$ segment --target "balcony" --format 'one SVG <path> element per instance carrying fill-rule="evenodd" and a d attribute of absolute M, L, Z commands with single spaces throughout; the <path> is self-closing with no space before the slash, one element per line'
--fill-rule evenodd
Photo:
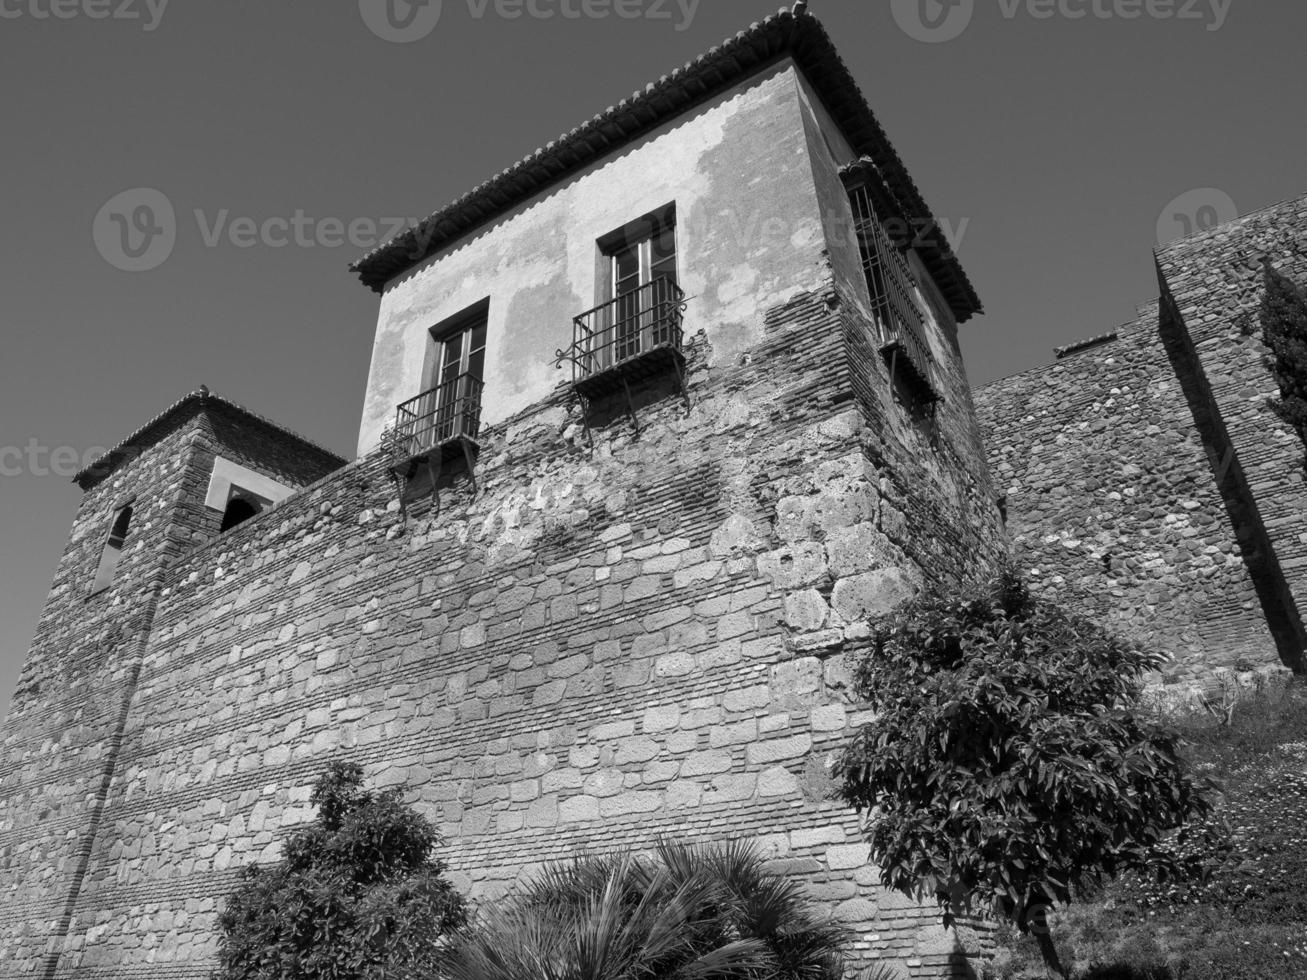
<path fill-rule="evenodd" d="M 398 407 L 394 443 L 395 463 L 400 465 L 435 456 L 442 460 L 466 452 L 469 446 L 476 447 L 480 429 L 483 382 L 469 373 L 422 394 Z"/>
<path fill-rule="evenodd" d="M 891 328 L 887 332 L 889 338 L 881 347 L 881 352 L 889 367 L 892 377 L 902 378 L 923 404 L 932 405 L 940 400 L 934 381 L 932 367 L 933 359 L 922 333 L 909 327 Z"/>
<path fill-rule="evenodd" d="M 660 278 L 574 318 L 574 342 L 569 351 L 557 351 L 558 366 L 569 360 L 572 365 L 574 389 L 587 400 L 630 385 L 628 384 L 673 369 L 683 384 L 683 323 L 686 301 L 684 293 L 671 278 Z"/>
<path fill-rule="evenodd" d="M 873 309 L 882 337 L 880 349 L 894 379 L 902 381 L 921 404 L 933 406 L 940 400 L 934 378 L 934 360 L 926 339 L 924 318 L 914 295 L 915 278 L 906 258 L 889 239 L 862 191 L 855 191 L 853 195 L 857 232 Z"/>

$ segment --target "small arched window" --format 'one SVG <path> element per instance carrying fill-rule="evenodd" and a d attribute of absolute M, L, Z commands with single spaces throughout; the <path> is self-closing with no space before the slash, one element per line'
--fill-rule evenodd
<path fill-rule="evenodd" d="M 129 533 L 133 510 L 130 505 L 119 510 L 115 518 L 112 528 L 103 548 L 92 589 L 92 594 L 98 594 L 106 590 L 112 585 Z"/>
<path fill-rule="evenodd" d="M 256 516 L 262 512 L 262 506 L 256 502 L 242 496 L 235 496 L 229 502 L 223 517 L 220 531 L 224 533 L 234 528 Z"/>

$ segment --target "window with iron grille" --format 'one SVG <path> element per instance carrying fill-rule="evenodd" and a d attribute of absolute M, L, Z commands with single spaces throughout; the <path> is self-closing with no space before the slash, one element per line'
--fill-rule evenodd
<path fill-rule="evenodd" d="M 396 430 L 397 451 L 399 455 L 410 458 L 423 455 L 457 440 L 475 441 L 479 435 L 488 328 L 488 302 L 484 302 L 432 332 L 433 347 L 426 391 L 399 407 Z"/>
<path fill-rule="evenodd" d="M 925 319 L 916 299 L 916 281 L 907 259 L 891 240 L 877 216 L 866 186 L 857 186 L 850 189 L 850 198 L 864 271 L 886 359 L 895 371 L 900 366 L 926 399 L 933 402 L 937 397 L 934 380 L 933 361 L 925 331 Z"/>
<path fill-rule="evenodd" d="M 601 370 L 662 346 L 679 341 L 673 334 L 678 324 L 677 318 L 670 315 L 673 302 L 679 300 L 675 205 L 670 205 L 628 225 L 600 241 L 605 267 L 597 298 L 601 304 L 591 315 L 590 327 L 593 333 L 590 343 L 594 367 Z"/>

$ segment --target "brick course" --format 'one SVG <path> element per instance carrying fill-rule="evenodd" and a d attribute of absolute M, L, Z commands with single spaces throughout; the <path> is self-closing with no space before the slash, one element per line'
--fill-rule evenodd
<path fill-rule="evenodd" d="M 358 759 L 375 785 L 399 785 L 441 828 L 455 881 L 478 898 L 494 898 L 541 864 L 583 848 L 641 847 L 663 833 L 691 840 L 750 837 L 855 931 L 860 956 L 898 959 L 916 976 L 944 976 L 983 945 L 974 932 L 944 933 L 931 911 L 882 892 L 866 863 L 857 816 L 831 801 L 827 765 L 863 712 L 849 700 L 849 659 L 865 647 L 869 623 L 928 580 L 949 581 L 995 560 L 1001 549 L 998 519 L 952 329 L 937 330 L 946 399 L 933 425 L 914 422 L 898 403 L 860 308 L 833 281 L 767 313 L 763 340 L 735 365 L 712 367 L 704 333 L 690 343 L 690 407 L 655 384 L 640 394 L 640 434 L 619 411 L 586 443 L 567 389 L 485 434 L 474 499 L 464 476 L 444 481 L 438 515 L 424 487 L 404 507 L 378 453 L 342 469 L 231 533 L 170 552 L 102 814 L 54 976 L 200 978 L 211 968 L 216 914 L 243 863 L 275 860 L 287 832 L 311 819 L 308 788 L 331 757 Z M 31 844 L 38 816 L 26 793 L 56 792 L 78 801 L 98 759 L 73 759 L 53 779 L 31 763 L 38 743 L 22 710 L 6 731 L 2 888 L 24 895 L 51 857 Z M 0 913 L 1 977 L 30 976 L 51 918 L 9 903 Z M 86 815 L 72 805 L 39 821 L 49 842 L 85 836 Z M 163 444 L 128 468 L 144 482 L 173 452 Z M 68 687 L 57 699 L 85 711 L 88 690 Z M 51 909 L 66 892 L 62 881 L 47 888 Z"/>

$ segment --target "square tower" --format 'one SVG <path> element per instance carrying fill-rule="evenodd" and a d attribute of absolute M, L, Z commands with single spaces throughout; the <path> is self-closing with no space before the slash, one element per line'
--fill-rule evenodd
<path fill-rule="evenodd" d="M 22 964 L 25 977 L 38 964 L 52 971 L 85 875 L 153 620 L 171 567 L 181 555 L 210 540 L 235 521 L 252 517 L 343 465 L 337 456 L 203 389 L 186 396 L 75 477 L 84 495 L 0 738 L 0 959 L 0 976 Z"/>

